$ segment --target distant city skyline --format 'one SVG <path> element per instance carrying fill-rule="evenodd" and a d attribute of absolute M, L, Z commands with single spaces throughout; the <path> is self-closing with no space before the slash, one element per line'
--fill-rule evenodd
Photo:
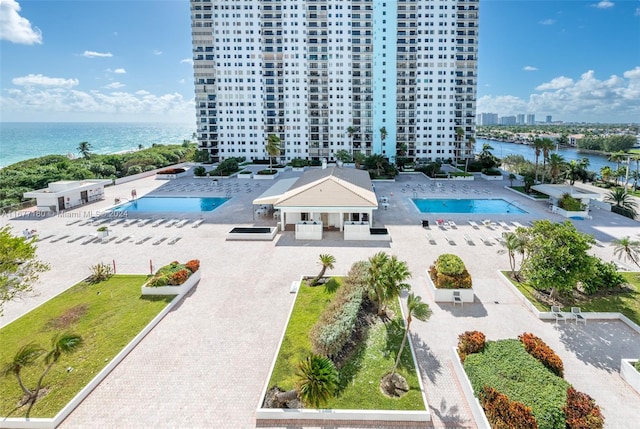
<path fill-rule="evenodd" d="M 157 0 L 149 8 L 149 2 L 137 1 L 125 2 L 93 1 L 81 2 L 0 0 L 0 59 L 3 71 L 0 77 L 0 121 L 115 121 L 196 123 L 195 113 L 189 2 L 185 0 Z M 501 115 L 532 113 L 541 118 L 550 114 L 557 121 L 616 123 L 640 122 L 640 1 L 532 1 L 482 0 L 480 4 L 480 26 L 477 112 L 495 112 Z"/>

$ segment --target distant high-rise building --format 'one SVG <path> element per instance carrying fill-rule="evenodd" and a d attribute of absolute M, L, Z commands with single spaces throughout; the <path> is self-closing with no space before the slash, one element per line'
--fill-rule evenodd
<path fill-rule="evenodd" d="M 544 122 L 548 123 L 552 123 L 552 117 L 551 115 L 547 115 L 546 117 L 546 121 Z"/>
<path fill-rule="evenodd" d="M 500 118 L 500 125 L 516 125 L 516 116 L 505 116 Z"/>
<path fill-rule="evenodd" d="M 319 160 L 323 158 L 334 159 L 337 151 L 345 150 L 353 154 L 381 154 L 393 160 L 398 156 L 429 159 L 473 157 L 473 146 L 469 141 L 475 134 L 478 45 L 478 0 L 317 0 L 190 0 L 191 12 L 197 130 L 199 147 L 209 153 L 214 162 L 233 156 L 265 160 L 267 136 L 274 134 L 281 139 L 283 161 L 299 158 Z"/>
<path fill-rule="evenodd" d="M 526 124 L 529 125 L 535 125 L 535 114 L 527 114 L 526 117 Z"/>
<path fill-rule="evenodd" d="M 498 123 L 498 114 L 494 113 L 481 113 L 477 115 L 477 124 L 480 125 L 497 125 Z"/>
<path fill-rule="evenodd" d="M 524 125 L 525 123 L 525 115 L 523 114 L 518 114 L 516 119 L 517 125 Z"/>

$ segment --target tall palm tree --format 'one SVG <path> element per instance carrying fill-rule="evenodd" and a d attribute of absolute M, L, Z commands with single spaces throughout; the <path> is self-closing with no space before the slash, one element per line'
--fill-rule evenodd
<path fill-rule="evenodd" d="M 269 134 L 267 144 L 265 148 L 266 151 L 269 156 L 269 169 L 272 170 L 272 157 L 280 155 L 281 145 L 281 140 L 277 135 L 273 134 Z"/>
<path fill-rule="evenodd" d="M 552 182 L 556 182 L 557 179 L 560 175 L 564 166 L 565 166 L 565 162 L 564 157 L 556 153 L 552 153 L 549 157 L 549 171 Z"/>
<path fill-rule="evenodd" d="M 329 358 L 313 354 L 298 363 L 296 375 L 297 377 L 295 388 L 285 392 L 281 392 L 276 395 L 274 399 L 277 405 L 282 406 L 287 402 L 295 399 L 300 398 L 305 405 L 318 408 L 325 404 L 334 394 L 339 384 L 338 373 L 333 363 Z"/>
<path fill-rule="evenodd" d="M 538 181 L 538 172 L 539 158 L 542 152 L 542 140 L 538 138 L 536 138 L 533 142 L 532 147 L 533 145 L 535 156 L 535 175 L 534 179 L 537 184 Z"/>
<path fill-rule="evenodd" d="M 78 152 L 84 157 L 82 158 L 89 158 L 91 155 L 92 145 L 85 141 L 80 143 L 79 144 L 77 148 Z"/>
<path fill-rule="evenodd" d="M 462 142 L 465 133 L 463 128 L 458 126 L 455 130 L 456 134 L 455 138 L 456 150 L 456 163 L 458 162 L 461 157 L 462 151 Z"/>
<path fill-rule="evenodd" d="M 44 349 L 34 343 L 30 343 L 20 348 L 14 356 L 12 361 L 5 364 L 0 375 L 5 376 L 13 375 L 16 378 L 19 385 L 24 394 L 27 398 L 27 402 L 32 397 L 33 392 L 25 386 L 21 376 L 21 371 L 25 368 L 34 365 L 41 355 L 45 353 Z"/>
<path fill-rule="evenodd" d="M 519 276 L 516 270 L 516 253 L 523 253 L 524 251 L 523 247 L 524 243 L 520 235 L 514 232 L 508 232 L 503 235 L 503 241 L 501 241 L 501 245 L 505 248 L 498 250 L 498 254 L 508 254 L 512 277 L 519 281 Z"/>
<path fill-rule="evenodd" d="M 608 182 L 610 178 L 613 174 L 613 172 L 610 166 L 605 166 L 600 169 L 600 173 L 604 182 Z"/>
<path fill-rule="evenodd" d="M 320 254 L 319 259 L 319 263 L 322 267 L 320 272 L 313 280 L 311 284 L 313 285 L 317 285 L 320 279 L 324 276 L 327 269 L 334 269 L 334 265 L 336 261 L 335 257 L 329 254 Z"/>
<path fill-rule="evenodd" d="M 349 137 L 350 141 L 350 153 L 352 156 L 352 158 L 354 154 L 353 147 L 353 138 L 357 130 L 358 129 L 353 126 L 349 126 L 346 131 Z"/>
<path fill-rule="evenodd" d="M 543 158 L 542 183 L 546 182 L 545 181 L 547 159 L 548 161 L 551 151 L 556 146 L 551 139 L 547 138 L 543 138 L 540 143 Z"/>
<path fill-rule="evenodd" d="M 369 259 L 369 279 L 370 289 L 378 304 L 377 316 L 384 316 L 386 313 L 386 304 L 391 300 L 398 297 L 401 291 L 406 289 L 410 289 L 410 285 L 404 282 L 412 276 L 405 262 L 398 260 L 397 255 L 390 256 L 383 252 L 379 252 Z"/>
<path fill-rule="evenodd" d="M 395 373 L 399 364 L 404 347 L 410 330 L 410 326 L 413 318 L 421 321 L 425 321 L 430 317 L 432 313 L 428 305 L 421 301 L 421 296 L 415 296 L 414 293 L 409 293 L 407 300 L 407 313 L 405 330 L 399 351 L 394 365 L 391 374 Z"/>
<path fill-rule="evenodd" d="M 384 126 L 379 129 L 381 139 L 384 144 L 384 142 L 388 134 L 386 128 Z"/>
<path fill-rule="evenodd" d="M 638 204 L 632 196 L 623 188 L 616 188 L 605 195 L 604 200 L 607 202 L 612 203 L 615 207 L 620 207 L 625 210 L 630 212 L 635 217 Z"/>
<path fill-rule="evenodd" d="M 634 240 L 627 236 L 620 239 L 616 239 L 612 240 L 612 244 L 615 246 L 613 254 L 619 259 L 630 260 L 637 266 L 640 267 L 640 241 Z"/>

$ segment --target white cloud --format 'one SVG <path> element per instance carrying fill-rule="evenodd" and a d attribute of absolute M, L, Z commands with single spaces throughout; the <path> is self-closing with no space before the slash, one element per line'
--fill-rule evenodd
<path fill-rule="evenodd" d="M 113 73 L 118 74 L 126 74 L 126 70 L 123 68 L 118 68 L 114 70 Z"/>
<path fill-rule="evenodd" d="M 158 56 L 163 54 L 163 52 L 159 50 L 155 49 L 157 50 L 153 50 L 153 54 Z"/>
<path fill-rule="evenodd" d="M 534 89 L 541 91 L 548 90 L 560 89 L 565 88 L 573 84 L 573 79 L 561 76 L 551 80 L 550 82 L 544 83 Z"/>
<path fill-rule="evenodd" d="M 121 88 L 125 86 L 125 84 L 115 81 L 117 82 L 113 82 L 105 86 L 105 88 L 112 89 L 117 89 Z"/>
<path fill-rule="evenodd" d="M 539 21 L 539 24 L 544 25 L 551 25 L 555 24 L 556 20 L 552 19 L 545 19 L 547 20 Z"/>
<path fill-rule="evenodd" d="M 625 71 L 621 76 L 613 75 L 605 79 L 598 79 L 594 71 L 590 70 L 584 73 L 576 80 L 563 76 L 555 78 L 548 82 L 540 84 L 535 88 L 538 92 L 530 95 L 528 100 L 512 96 L 485 96 L 478 99 L 477 106 L 477 112 L 495 112 L 501 115 L 511 115 L 517 113 L 534 113 L 538 115 L 552 115 L 556 119 L 567 121 L 604 122 L 637 122 L 640 115 L 640 65 L 631 70 Z"/>
<path fill-rule="evenodd" d="M 193 62 L 193 59 L 191 58 L 185 58 L 180 61 L 181 65 L 183 63 L 191 64 L 192 66 Z"/>
<path fill-rule="evenodd" d="M 523 67 L 523 70 L 526 71 L 537 71 L 538 69 L 537 67 L 526 65 L 528 66 Z"/>
<path fill-rule="evenodd" d="M 41 74 L 33 75 L 35 74 L 30 74 L 26 76 L 18 77 L 12 79 L 12 84 L 20 86 L 38 86 L 51 87 L 70 88 L 78 85 L 80 80 L 74 79 L 54 78 L 45 76 Z"/>
<path fill-rule="evenodd" d="M 81 91 L 70 87 L 37 87 L 24 85 L 23 87 L 6 89 L 0 98 L 0 109 L 3 113 L 3 119 L 9 121 L 20 121 L 26 118 L 33 121 L 72 120 L 168 122 L 188 123 L 193 121 L 195 116 L 194 99 L 185 99 L 180 93 L 153 94 L 145 90 L 130 92 L 118 91 L 122 84 L 114 81 L 102 90 Z"/>
<path fill-rule="evenodd" d="M 31 44 L 42 44 L 42 32 L 36 27 L 32 27 L 30 21 L 19 14 L 21 8 L 17 1 L 13 0 L 0 0 L 0 40 L 6 40 L 13 43 L 32 45 Z"/>
<path fill-rule="evenodd" d="M 96 58 L 96 57 L 100 58 L 107 57 L 111 57 L 113 56 L 110 52 L 104 53 L 97 52 L 93 51 L 84 51 L 83 56 L 89 58 Z"/>
<path fill-rule="evenodd" d="M 590 6 L 601 9 L 605 9 L 612 8 L 614 5 L 614 3 L 608 0 L 602 0 L 599 2 Z"/>

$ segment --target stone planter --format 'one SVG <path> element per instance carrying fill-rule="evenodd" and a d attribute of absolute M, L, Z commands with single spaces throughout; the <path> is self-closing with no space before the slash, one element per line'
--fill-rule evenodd
<path fill-rule="evenodd" d="M 275 173 L 277 174 L 266 175 L 254 174 L 253 177 L 256 180 L 274 180 L 279 174 L 279 172 Z"/>
<path fill-rule="evenodd" d="M 482 173 L 480 175 L 482 179 L 489 180 L 503 180 L 503 176 L 502 175 L 496 176 L 490 175 L 486 175 Z"/>
<path fill-rule="evenodd" d="M 175 179 L 186 176 L 188 173 L 187 171 L 175 174 L 156 174 L 156 179 L 160 179 L 169 180 Z"/>
<path fill-rule="evenodd" d="M 474 293 L 472 288 L 466 289 L 444 289 L 436 288 L 433 282 L 430 277 L 428 270 L 427 269 L 426 276 L 427 286 L 433 297 L 435 302 L 454 302 L 454 292 L 459 292 L 461 298 L 464 303 L 470 303 L 474 302 Z"/>
<path fill-rule="evenodd" d="M 250 172 L 247 174 L 238 173 L 237 178 L 240 179 L 249 179 L 253 178 L 253 174 Z"/>
<path fill-rule="evenodd" d="M 97 231 L 97 233 L 96 234 L 98 238 L 103 239 L 101 238 L 106 238 L 108 236 L 109 232 L 110 231 L 106 230 L 104 231 Z"/>
<path fill-rule="evenodd" d="M 150 287 L 146 286 L 146 284 L 141 287 L 141 292 L 143 296 L 148 295 L 174 295 L 183 296 L 193 288 L 199 281 L 201 277 L 201 270 L 198 270 L 189 277 L 182 285 L 172 286 L 168 286 Z"/>
<path fill-rule="evenodd" d="M 584 219 L 589 217 L 589 215 L 587 211 L 567 211 L 561 208 L 556 206 L 552 206 L 552 213 L 555 213 L 560 215 L 566 218 L 579 218 Z"/>
<path fill-rule="evenodd" d="M 634 390 L 640 394 L 640 372 L 637 371 L 633 365 L 639 360 L 637 359 L 622 359 L 621 362 L 620 375 Z"/>
<path fill-rule="evenodd" d="M 306 168 L 307 167 L 292 167 L 292 171 L 295 172 L 304 172 Z"/>

